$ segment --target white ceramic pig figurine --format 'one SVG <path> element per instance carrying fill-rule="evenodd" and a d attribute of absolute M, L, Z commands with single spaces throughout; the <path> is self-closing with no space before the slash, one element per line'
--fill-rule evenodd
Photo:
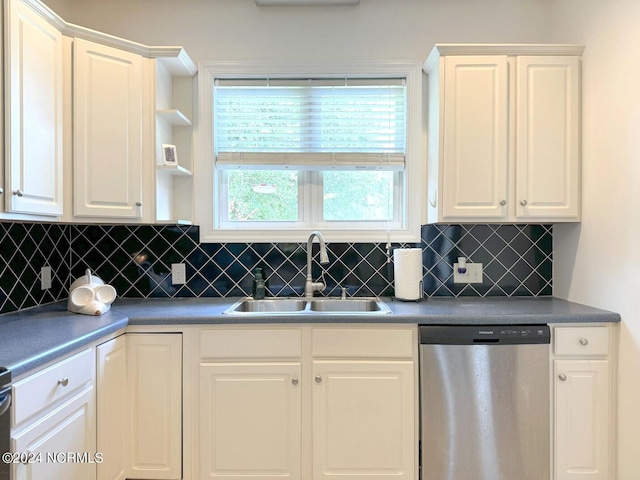
<path fill-rule="evenodd" d="M 78 278 L 71 284 L 68 302 L 68 310 L 72 312 L 90 315 L 101 315 L 108 311 L 116 296 L 116 289 L 110 285 L 105 285 L 103 281 L 98 277 L 91 274 L 91 270 L 87 269 L 84 276 Z"/>

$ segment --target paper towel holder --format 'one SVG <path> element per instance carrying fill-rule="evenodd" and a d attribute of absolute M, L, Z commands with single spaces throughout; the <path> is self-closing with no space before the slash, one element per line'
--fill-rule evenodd
<path fill-rule="evenodd" d="M 420 280 L 418 286 L 419 284 L 419 287 L 420 297 L 415 299 L 407 299 L 394 296 L 391 297 L 392 301 L 411 302 L 417 303 L 427 299 L 428 298 L 424 296 L 423 281 L 424 280 Z"/>
<path fill-rule="evenodd" d="M 424 277 L 422 256 L 424 251 L 419 247 L 406 247 L 394 248 L 393 253 L 393 294 L 391 299 L 406 302 L 418 302 L 425 298 L 423 284 Z"/>

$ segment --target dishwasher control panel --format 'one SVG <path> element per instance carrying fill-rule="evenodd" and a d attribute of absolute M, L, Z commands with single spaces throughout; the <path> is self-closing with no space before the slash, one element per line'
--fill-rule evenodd
<path fill-rule="evenodd" d="M 420 344 L 427 344 L 477 345 L 487 344 L 550 344 L 550 330 L 548 325 L 430 325 L 422 325 L 420 329 Z"/>

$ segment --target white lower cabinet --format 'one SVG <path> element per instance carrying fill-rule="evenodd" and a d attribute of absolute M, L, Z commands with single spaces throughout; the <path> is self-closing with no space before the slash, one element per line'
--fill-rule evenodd
<path fill-rule="evenodd" d="M 262 480 L 284 478 L 293 480 L 304 478 L 301 473 L 302 397 L 302 330 L 294 328 L 204 328 L 200 331 L 199 368 L 200 386 L 198 423 L 199 427 L 199 479 L 243 479 Z"/>
<path fill-rule="evenodd" d="M 38 371 L 15 383 L 13 387 L 13 426 L 11 430 L 11 447 L 13 452 L 25 455 L 26 462 L 13 464 L 12 480 L 49 480 L 54 479 L 77 480 L 92 480 L 96 478 L 96 464 L 102 459 L 97 455 L 95 433 L 96 423 L 95 410 L 93 349 L 86 350 Z"/>
<path fill-rule="evenodd" d="M 417 412 L 417 328 L 390 326 L 358 326 L 311 328 L 311 349 L 312 361 L 313 479 L 360 480 L 375 478 L 379 480 L 416 480 L 417 474 L 418 417 Z"/>
<path fill-rule="evenodd" d="M 11 451 L 29 453 L 35 461 L 12 465 L 14 480 L 120 480 L 131 479 L 158 480 L 418 480 L 418 346 L 416 326 L 346 324 L 342 325 L 240 325 L 165 327 L 162 334 L 139 327 L 93 348 L 88 348 L 20 379 L 13 384 Z M 552 325 L 552 480 L 615 480 L 615 391 L 617 326 L 605 324 Z"/>
<path fill-rule="evenodd" d="M 103 462 L 97 466 L 97 480 L 124 480 L 126 476 L 127 457 L 128 451 L 123 433 L 128 431 L 126 419 L 127 411 L 127 353 L 126 334 L 97 346 L 97 419 L 97 447 L 104 457 Z"/>
<path fill-rule="evenodd" d="M 613 461 L 615 438 L 613 428 L 612 409 L 613 387 L 611 381 L 613 374 L 614 363 L 609 357 L 609 352 L 614 351 L 610 344 L 613 340 L 609 326 L 593 326 L 591 327 L 555 327 L 554 332 L 554 359 L 553 363 L 555 420 L 554 430 L 555 450 L 555 480 L 608 480 L 615 478 Z"/>
<path fill-rule="evenodd" d="M 300 478 L 301 426 L 301 408 L 300 363 L 249 362 L 235 363 L 225 364 L 203 364 L 200 369 L 201 411 L 200 417 L 202 469 L 201 478 L 230 479 L 247 478 L 262 480 L 282 478 L 293 479 Z"/>
<path fill-rule="evenodd" d="M 105 452 L 105 462 L 98 467 L 99 480 L 135 479 L 158 480 L 182 480 L 182 335 L 170 333 L 129 333 L 98 346 L 98 379 L 99 383 L 98 402 L 98 450 Z"/>
<path fill-rule="evenodd" d="M 15 452 L 26 452 L 32 457 L 25 463 L 16 464 L 13 478 L 17 480 L 46 480 L 53 479 L 76 480 L 90 480 L 96 478 L 96 462 L 101 461 L 102 457 L 97 457 L 95 446 L 94 392 L 92 386 L 59 407 L 54 409 L 28 429 L 21 432 L 13 437 L 13 448 Z"/>
<path fill-rule="evenodd" d="M 207 328 L 200 331 L 199 463 L 200 479 L 348 479 L 398 479 L 415 480 L 417 476 L 416 362 L 417 344 L 414 328 L 364 327 L 336 328 L 309 328 Z M 388 341 L 393 348 L 381 346 Z"/>
<path fill-rule="evenodd" d="M 127 368 L 130 421 L 130 460 L 128 479 L 177 480 L 182 478 L 182 340 L 181 334 L 129 334 L 127 336 Z"/>
<path fill-rule="evenodd" d="M 413 457 L 414 443 L 414 369 L 412 361 L 357 361 L 353 362 L 335 361 L 314 361 L 313 416 L 313 479 L 414 479 Z"/>

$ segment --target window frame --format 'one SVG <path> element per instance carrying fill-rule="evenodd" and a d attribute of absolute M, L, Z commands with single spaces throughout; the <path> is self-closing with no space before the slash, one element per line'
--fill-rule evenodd
<path fill-rule="evenodd" d="M 405 206 L 404 218 L 400 219 L 403 226 L 392 229 L 390 222 L 386 228 L 380 228 L 380 223 L 373 227 L 363 224 L 362 228 L 341 228 L 338 222 L 331 222 L 320 228 L 327 240 L 346 242 L 371 241 L 415 242 L 420 240 L 420 226 L 425 221 L 426 203 L 426 163 L 425 158 L 422 71 L 420 62 L 369 62 L 342 64 L 309 64 L 226 62 L 200 62 L 198 78 L 199 109 L 195 161 L 194 196 L 199 200 L 194 202 L 195 223 L 200 225 L 200 242 L 305 242 L 310 232 L 318 227 L 293 226 L 285 228 L 273 222 L 273 228 L 251 228 L 251 224 L 225 225 L 217 228 L 214 219 L 216 209 L 221 208 L 216 197 L 216 184 L 219 180 L 214 165 L 213 132 L 213 89 L 216 79 L 282 77 L 299 78 L 303 76 L 316 77 L 401 77 L 406 79 L 407 97 L 406 154 L 404 176 L 405 186 L 401 200 Z M 302 198 L 303 203 L 312 198 Z M 314 187 L 320 189 L 321 185 Z"/>

